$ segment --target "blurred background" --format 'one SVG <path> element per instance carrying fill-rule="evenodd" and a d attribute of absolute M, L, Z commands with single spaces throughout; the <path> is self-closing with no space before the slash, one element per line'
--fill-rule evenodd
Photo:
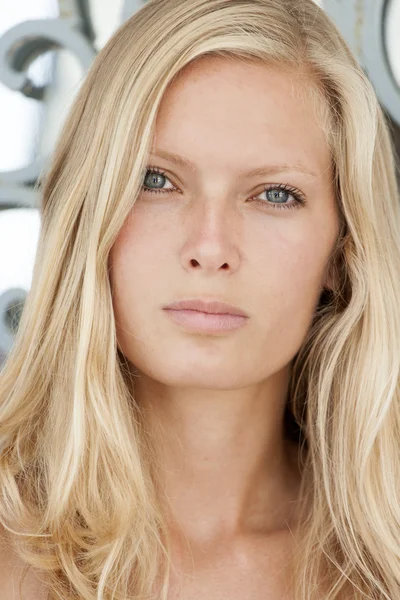
<path fill-rule="evenodd" d="M 96 54 L 120 25 L 144 4 L 147 0 L 11 0 L 0 0 L 0 368 L 12 345 L 26 295 L 30 287 L 37 243 L 40 230 L 39 198 L 34 185 L 50 154 L 66 114 Z M 388 119 L 396 145 L 400 174 L 400 35 L 400 0 L 318 0 L 318 2 L 337 24 L 374 86 Z"/>

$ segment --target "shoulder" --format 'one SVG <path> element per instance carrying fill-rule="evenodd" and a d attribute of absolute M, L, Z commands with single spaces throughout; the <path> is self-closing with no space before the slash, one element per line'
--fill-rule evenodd
<path fill-rule="evenodd" d="M 32 568 L 28 570 L 23 578 L 25 565 L 19 557 L 15 553 L 10 542 L 7 537 L 8 535 L 0 524 L 0 600 L 47 600 L 47 594 L 43 584 L 35 574 Z"/>

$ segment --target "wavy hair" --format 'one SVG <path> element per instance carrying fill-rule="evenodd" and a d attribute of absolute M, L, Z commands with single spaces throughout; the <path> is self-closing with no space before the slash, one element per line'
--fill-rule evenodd
<path fill-rule="evenodd" d="M 302 464 L 301 510 L 293 572 L 293 597 L 297 600 L 317 599 L 338 600 L 348 590 L 354 599 L 400 599 L 400 308 L 400 214 L 393 145 L 386 119 L 368 79 L 328 16 L 311 0 L 150 0 L 115 32 L 96 57 L 71 106 L 47 169 L 37 184 L 41 192 L 41 228 L 32 281 L 14 343 L 0 374 L 0 520 L 23 563 L 42 573 L 52 599 L 113 600 L 167 598 L 171 562 L 169 540 L 151 440 L 147 435 L 127 361 L 118 348 L 109 275 L 109 252 L 141 189 L 158 109 L 167 87 L 186 65 L 205 56 L 221 56 L 229 60 L 257 61 L 302 74 L 329 110 L 324 128 L 331 152 L 337 201 L 341 217 L 341 230 L 329 264 L 336 283 L 332 291 L 323 293 L 304 343 L 293 361 L 286 413 L 306 457 Z"/>

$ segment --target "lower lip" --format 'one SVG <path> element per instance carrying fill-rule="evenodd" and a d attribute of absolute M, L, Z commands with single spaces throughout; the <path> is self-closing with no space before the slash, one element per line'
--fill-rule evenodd
<path fill-rule="evenodd" d="M 207 332 L 232 331 L 244 326 L 249 317 L 227 314 L 214 314 L 191 310 L 184 310 L 164 309 L 175 322 L 192 330 Z"/>

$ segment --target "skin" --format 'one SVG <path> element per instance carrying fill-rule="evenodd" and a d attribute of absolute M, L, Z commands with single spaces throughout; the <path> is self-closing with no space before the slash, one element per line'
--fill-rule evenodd
<path fill-rule="evenodd" d="M 153 193 L 143 190 L 120 232 L 110 255 L 115 317 L 119 347 L 130 362 L 135 375 L 135 398 L 143 410 L 158 459 L 160 481 L 169 504 L 169 519 L 177 568 L 184 572 L 189 564 L 203 575 L 201 589 L 210 591 L 216 582 L 204 575 L 220 564 L 219 577 L 230 581 L 227 598 L 239 593 L 241 577 L 268 563 L 276 571 L 286 563 L 286 551 L 293 525 L 301 475 L 297 460 L 298 448 L 284 437 L 283 418 L 291 365 L 309 329 L 323 287 L 331 287 L 326 268 L 339 231 L 329 149 L 315 103 L 307 92 L 311 81 L 262 64 L 249 64 L 209 56 L 186 68 L 166 91 L 157 119 L 149 165 L 165 172 L 155 185 L 148 176 L 147 185 L 165 190 L 176 188 L 174 193 Z M 193 296 L 213 297 L 242 308 L 249 316 L 245 326 L 233 332 L 207 334 L 190 331 L 172 321 L 162 307 L 175 300 Z M 274 199 L 263 190 L 271 184 L 287 184 L 301 191 L 308 203 L 291 210 L 274 208 Z M 272 173 L 248 177 L 242 174 L 254 168 L 290 165 Z M 178 154 L 193 164 L 192 170 L 160 155 L 162 151 Z M 287 204 L 295 202 L 291 192 L 283 194 Z M 190 559 L 184 550 L 189 545 Z"/>

